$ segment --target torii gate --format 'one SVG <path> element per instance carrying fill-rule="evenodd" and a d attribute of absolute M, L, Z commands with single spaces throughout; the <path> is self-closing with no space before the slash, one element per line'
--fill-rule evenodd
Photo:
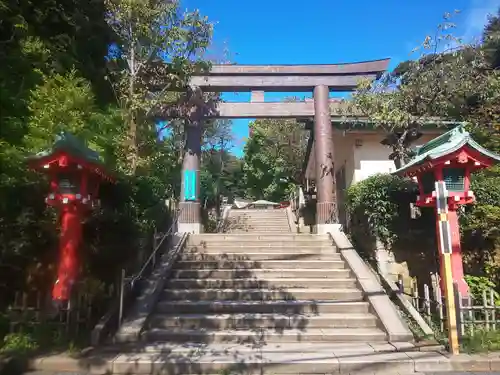
<path fill-rule="evenodd" d="M 333 149 L 331 118 L 332 107 L 338 105 L 338 101 L 329 101 L 329 92 L 339 92 L 354 91 L 360 79 L 376 80 L 387 69 L 390 59 L 352 63 L 321 65 L 213 65 L 208 73 L 193 76 L 190 81 L 190 86 L 205 92 L 251 92 L 251 99 L 249 103 L 218 103 L 214 111 L 205 112 L 203 108 L 204 103 L 200 103 L 192 112 L 189 124 L 186 128 L 186 141 L 182 172 L 181 198 L 178 228 L 179 232 L 199 233 L 202 231 L 200 195 L 200 168 L 202 121 L 207 118 L 235 119 L 240 118 L 294 118 L 307 120 L 314 119 L 316 180 L 317 192 L 317 212 L 316 217 L 317 233 L 325 233 L 329 225 L 339 223 L 335 199 L 335 191 Z M 302 102 L 264 102 L 264 94 L 266 92 L 313 92 L 313 100 Z"/>

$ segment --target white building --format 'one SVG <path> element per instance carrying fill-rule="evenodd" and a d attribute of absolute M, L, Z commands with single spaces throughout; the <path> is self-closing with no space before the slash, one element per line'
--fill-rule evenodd
<path fill-rule="evenodd" d="M 390 173 L 396 170 L 395 162 L 389 158 L 392 152 L 391 148 L 381 143 L 388 135 L 382 130 L 366 129 L 348 129 L 344 130 L 345 126 L 333 123 L 333 161 L 335 174 L 337 207 L 339 212 L 339 220 L 341 224 L 346 224 L 345 207 L 345 192 L 350 186 L 371 176 L 378 173 Z M 314 133 L 311 131 L 305 162 L 304 185 L 306 192 L 308 187 L 313 186 L 316 179 Z M 440 128 L 435 127 L 421 130 L 422 136 L 411 145 L 413 146 L 422 145 L 446 131 L 446 127 Z"/>

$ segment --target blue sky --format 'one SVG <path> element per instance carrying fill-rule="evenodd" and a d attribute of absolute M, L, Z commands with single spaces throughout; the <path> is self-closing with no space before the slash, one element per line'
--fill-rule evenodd
<path fill-rule="evenodd" d="M 241 64 L 322 64 L 378 59 L 388 57 L 392 59 L 391 68 L 410 57 L 410 51 L 428 35 L 435 32 L 437 25 L 441 23 L 443 14 L 457 9 L 462 12 L 454 20 L 458 27 L 454 34 L 470 39 L 480 34 L 488 14 L 495 13 L 500 5 L 500 0 L 386 0 L 382 1 L 364 0 L 310 0 L 306 2 L 299 0 L 183 0 L 183 7 L 190 9 L 198 9 L 215 24 L 213 54 L 220 58 L 224 56 L 223 50 L 229 51 L 227 57 L 230 61 Z M 248 134 L 248 120 L 239 120 L 232 123 L 235 142 L 234 153 L 240 157 L 245 138 Z M 227 93 L 223 98 L 229 101 L 249 101 L 249 94 Z M 266 94 L 266 100 L 279 100 L 285 96 L 278 94 Z"/>

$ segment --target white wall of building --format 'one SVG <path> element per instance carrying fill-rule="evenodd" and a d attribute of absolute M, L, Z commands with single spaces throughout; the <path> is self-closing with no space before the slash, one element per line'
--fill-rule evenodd
<path fill-rule="evenodd" d="M 396 170 L 395 162 L 390 160 L 389 155 L 393 152 L 390 148 L 385 146 L 380 143 L 385 137 L 384 133 L 352 133 L 334 130 L 333 138 L 334 158 L 334 162 L 337 184 L 337 189 L 336 196 L 339 209 L 339 220 L 341 224 L 347 225 L 347 215 L 345 211 L 345 189 L 355 183 L 363 180 L 377 173 L 390 173 Z M 414 145 L 420 145 L 426 143 L 437 136 L 439 134 L 425 134 Z M 345 186 L 341 186 L 340 176 L 342 168 L 345 168 Z"/>
<path fill-rule="evenodd" d="M 346 187 L 363 180 L 377 173 L 390 173 L 396 170 L 395 162 L 390 160 L 389 155 L 393 152 L 390 148 L 385 146 L 380 143 L 384 137 L 383 133 L 344 133 L 340 131 L 335 131 L 333 139 L 334 147 L 334 159 L 336 172 L 345 165 L 346 181 Z M 420 145 L 426 143 L 436 137 L 439 134 L 424 134 L 414 145 Z"/>

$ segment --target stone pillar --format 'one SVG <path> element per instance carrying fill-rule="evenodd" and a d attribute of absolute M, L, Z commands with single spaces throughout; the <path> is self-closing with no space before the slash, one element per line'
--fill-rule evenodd
<path fill-rule="evenodd" d="M 197 112 L 191 121 L 186 122 L 185 128 L 186 136 L 184 156 L 181 177 L 181 197 L 179 207 L 180 211 L 179 215 L 178 228 L 179 232 L 202 233 L 201 207 L 200 198 L 200 172 L 201 150 L 202 125 L 201 116 Z"/>
<path fill-rule="evenodd" d="M 316 215 L 316 233 L 322 234 L 340 229 L 336 205 L 334 171 L 333 136 L 329 104 L 329 89 L 326 85 L 315 86 L 314 93 L 314 107 L 315 111 L 314 124 L 314 130 L 316 170 L 316 186 L 317 192 Z"/>

